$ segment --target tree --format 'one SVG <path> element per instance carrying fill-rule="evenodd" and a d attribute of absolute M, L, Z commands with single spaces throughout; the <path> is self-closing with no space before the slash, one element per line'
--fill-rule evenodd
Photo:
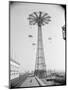
<path fill-rule="evenodd" d="M 40 11 L 38 12 L 32 12 L 34 13 L 30 14 L 28 20 L 29 18 L 29 24 L 32 25 L 37 25 L 38 27 L 38 35 L 37 48 L 36 62 L 35 67 L 35 75 L 41 78 L 42 78 L 46 75 L 44 74 L 46 71 L 45 59 L 44 54 L 43 44 L 42 35 L 42 28 L 41 27 L 47 24 L 51 21 L 50 19 L 51 17 L 47 14 L 49 13 L 44 13 Z"/>

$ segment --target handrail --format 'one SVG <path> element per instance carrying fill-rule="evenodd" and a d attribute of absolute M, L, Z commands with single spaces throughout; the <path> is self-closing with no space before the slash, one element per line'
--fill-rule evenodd
<path fill-rule="evenodd" d="M 36 75 L 35 78 L 39 84 L 41 86 L 45 86 L 45 84 L 40 80 L 42 79 L 39 79 Z"/>

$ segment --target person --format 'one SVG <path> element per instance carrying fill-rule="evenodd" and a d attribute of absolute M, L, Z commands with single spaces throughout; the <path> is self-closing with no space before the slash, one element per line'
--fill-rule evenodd
<path fill-rule="evenodd" d="M 30 83 L 32 83 L 32 79 L 31 78 Z"/>

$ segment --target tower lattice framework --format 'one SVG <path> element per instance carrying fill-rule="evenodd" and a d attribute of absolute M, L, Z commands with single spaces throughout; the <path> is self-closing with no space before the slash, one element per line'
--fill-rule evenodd
<path fill-rule="evenodd" d="M 42 30 L 40 25 L 38 28 L 38 34 L 37 47 L 37 52 L 36 57 L 35 70 L 35 75 L 39 77 L 40 78 L 42 78 L 46 76 L 46 67 L 44 54 L 43 43 L 42 34 Z"/>

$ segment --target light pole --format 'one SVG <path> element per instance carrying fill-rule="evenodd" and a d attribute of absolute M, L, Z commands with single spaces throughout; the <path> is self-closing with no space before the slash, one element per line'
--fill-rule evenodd
<path fill-rule="evenodd" d="M 64 40 L 66 40 L 66 26 L 64 26 L 66 25 L 62 26 L 62 35 Z"/>

